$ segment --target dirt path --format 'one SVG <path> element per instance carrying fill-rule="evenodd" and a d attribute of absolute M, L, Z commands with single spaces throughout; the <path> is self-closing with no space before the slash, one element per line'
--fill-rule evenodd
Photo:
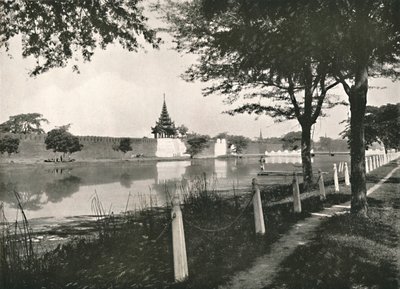
<path fill-rule="evenodd" d="M 350 208 L 350 203 L 348 202 L 342 205 L 335 205 L 317 213 L 312 213 L 312 216 L 298 223 L 286 234 L 272 245 L 270 253 L 256 259 L 252 267 L 245 271 L 237 273 L 226 285 L 219 287 L 221 289 L 238 289 L 249 288 L 253 289 L 267 287 L 274 278 L 281 262 L 287 257 L 294 252 L 297 247 L 306 244 L 312 237 L 315 230 L 325 217 L 329 217 L 335 214 L 339 214 L 349 212 Z M 400 163 L 397 161 L 397 167 L 392 170 L 387 176 L 367 191 L 367 195 L 371 194 L 389 178 L 396 170 L 400 168 Z"/>

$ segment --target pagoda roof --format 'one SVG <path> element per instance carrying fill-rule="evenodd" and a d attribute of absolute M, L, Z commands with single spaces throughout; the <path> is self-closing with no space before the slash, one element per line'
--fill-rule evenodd
<path fill-rule="evenodd" d="M 174 129 L 175 125 L 174 123 L 171 119 L 169 115 L 165 99 L 165 95 L 162 108 L 160 116 L 158 120 L 157 122 L 156 120 L 156 127 L 173 127 Z"/>

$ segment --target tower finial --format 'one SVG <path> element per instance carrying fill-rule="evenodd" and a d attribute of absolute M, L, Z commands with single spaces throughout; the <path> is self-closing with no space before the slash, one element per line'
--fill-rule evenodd
<path fill-rule="evenodd" d="M 165 103 L 165 93 L 163 93 L 163 98 Z"/>

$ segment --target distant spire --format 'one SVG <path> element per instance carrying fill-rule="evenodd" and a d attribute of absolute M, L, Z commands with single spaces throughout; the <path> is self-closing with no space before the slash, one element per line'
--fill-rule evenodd
<path fill-rule="evenodd" d="M 158 120 L 155 127 L 152 127 L 152 133 L 155 134 L 155 138 L 162 137 L 160 138 L 169 137 L 174 137 L 176 134 L 176 129 L 175 124 L 171 119 L 168 112 L 165 98 L 165 94 L 164 92 L 163 97 L 164 99 L 160 116 Z"/>
<path fill-rule="evenodd" d="M 260 128 L 260 133 L 259 140 L 263 140 L 262 130 Z"/>

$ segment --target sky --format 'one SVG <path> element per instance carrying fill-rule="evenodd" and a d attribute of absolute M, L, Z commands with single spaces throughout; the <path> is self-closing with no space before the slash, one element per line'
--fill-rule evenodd
<path fill-rule="evenodd" d="M 74 73 L 70 67 L 53 69 L 35 78 L 29 77 L 28 73 L 33 67 L 33 60 L 21 58 L 20 39 L 16 38 L 11 44 L 12 59 L 4 51 L 0 49 L 0 123 L 6 121 L 10 116 L 22 113 L 38 112 L 51 122 L 43 127 L 47 131 L 59 125 L 72 124 L 70 131 L 76 135 L 88 135 L 122 137 L 152 137 L 151 129 L 161 112 L 164 93 L 170 115 L 176 125 L 184 124 L 192 131 L 213 136 L 221 132 L 250 137 L 258 137 L 261 129 L 263 137 L 279 137 L 290 131 L 299 131 L 300 127 L 296 120 L 276 123 L 269 116 L 258 116 L 245 114 L 232 116 L 221 113 L 235 107 L 224 104 L 224 97 L 220 95 L 202 96 L 201 90 L 206 84 L 198 82 L 185 82 L 180 76 L 188 66 L 196 61 L 197 55 L 181 55 L 172 49 L 172 45 L 167 40 L 158 51 L 149 47 L 137 53 L 125 51 L 118 45 L 111 45 L 105 50 L 97 49 L 91 62 L 79 64 L 80 74 Z M 380 88 L 370 88 L 368 96 L 368 104 L 376 106 L 400 102 L 400 83 L 384 79 L 372 79 L 369 85 Z M 314 140 L 324 135 L 337 139 L 344 126 L 338 123 L 347 118 L 350 107 L 341 106 L 327 111 L 328 117 L 318 119 L 314 129 Z M 341 87 L 331 92 L 343 99 L 347 99 Z"/>

